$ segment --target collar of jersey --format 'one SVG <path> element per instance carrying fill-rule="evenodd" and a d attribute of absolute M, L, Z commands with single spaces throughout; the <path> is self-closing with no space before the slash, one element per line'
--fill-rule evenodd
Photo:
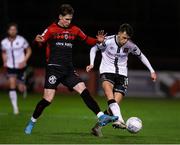
<path fill-rule="evenodd" d="M 114 38 L 117 46 L 120 48 L 123 46 L 121 45 L 117 42 L 117 35 L 115 35 Z"/>
<path fill-rule="evenodd" d="M 63 27 L 58 24 L 58 22 L 54 23 L 59 27 L 63 29 L 69 29 L 71 27 L 71 23 L 68 27 Z"/>

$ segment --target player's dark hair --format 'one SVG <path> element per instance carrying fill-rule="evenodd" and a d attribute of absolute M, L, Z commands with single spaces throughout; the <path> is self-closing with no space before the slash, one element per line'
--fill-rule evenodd
<path fill-rule="evenodd" d="M 120 32 L 126 32 L 131 38 L 133 35 L 133 29 L 131 25 L 126 23 L 125 23 L 121 25 L 120 24 L 119 31 Z"/>
<path fill-rule="evenodd" d="M 11 29 L 9 28 L 13 26 L 17 28 L 15 29 L 18 29 L 18 24 L 14 22 L 12 22 L 7 25 L 7 30 Z"/>
<path fill-rule="evenodd" d="M 69 4 L 62 4 L 59 9 L 59 14 L 63 16 L 64 16 L 68 14 L 73 15 L 74 14 L 74 10 L 72 6 Z"/>

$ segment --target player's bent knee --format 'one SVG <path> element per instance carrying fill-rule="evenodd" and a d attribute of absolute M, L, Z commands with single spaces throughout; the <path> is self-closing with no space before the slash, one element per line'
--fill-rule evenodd
<path fill-rule="evenodd" d="M 114 99 L 114 96 L 112 91 L 110 90 L 104 90 L 105 95 L 109 101 L 109 99 Z"/>
<path fill-rule="evenodd" d="M 79 83 L 74 87 L 73 88 L 74 90 L 80 94 L 86 89 L 86 87 L 84 83 L 85 82 L 81 82 Z"/>
<path fill-rule="evenodd" d="M 52 102 L 52 101 L 54 97 L 50 96 L 45 96 L 43 97 L 46 101 L 51 102 Z"/>
<path fill-rule="evenodd" d="M 55 95 L 55 90 L 51 89 L 45 89 L 43 98 L 47 101 L 49 102 L 53 102 L 52 101 Z"/>
<path fill-rule="evenodd" d="M 19 91 L 22 93 L 26 90 L 26 86 L 23 84 L 22 84 L 18 86 Z"/>

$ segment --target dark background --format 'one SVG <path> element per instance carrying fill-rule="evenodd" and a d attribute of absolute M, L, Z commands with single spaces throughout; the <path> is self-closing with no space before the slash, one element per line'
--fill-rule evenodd
<path fill-rule="evenodd" d="M 73 22 L 77 25 L 87 34 L 94 37 L 99 29 L 104 29 L 109 35 L 117 33 L 120 24 L 125 22 L 129 23 L 133 26 L 135 33 L 134 37 L 132 39 L 140 48 L 149 59 L 156 70 L 180 70 L 180 52 L 178 43 L 180 40 L 179 36 L 180 32 L 180 0 L 121 0 L 101 1 L 93 0 L 75 1 L 59 0 L 43 1 L 31 0 L 27 1 L 9 0 L 1 0 L 0 5 L 0 35 L 1 39 L 5 36 L 6 26 L 8 23 L 13 21 L 19 23 L 19 34 L 23 35 L 31 44 L 36 34 L 43 32 L 46 27 L 57 17 L 57 11 L 59 6 L 63 3 L 70 3 L 74 7 L 75 11 Z M 85 45 L 78 42 L 77 43 L 74 48 L 73 56 L 74 62 L 74 66 L 78 68 L 84 68 L 89 62 L 89 54 L 90 46 Z M 38 67 L 45 67 L 45 49 L 32 47 L 33 53 L 29 63 L 31 66 Z M 137 59 L 130 55 L 129 64 L 129 69 L 144 69 L 144 66 Z M 97 61 L 100 60 L 100 54 L 98 54 Z M 96 69 L 97 69 L 99 63 L 96 63 Z"/>

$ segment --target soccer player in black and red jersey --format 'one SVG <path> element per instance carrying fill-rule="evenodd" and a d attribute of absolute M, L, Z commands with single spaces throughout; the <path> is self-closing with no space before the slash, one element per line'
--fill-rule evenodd
<path fill-rule="evenodd" d="M 49 105 L 50 105 L 54 97 L 57 86 L 61 83 L 69 88 L 74 90 L 79 93 L 83 100 L 90 110 L 92 110 L 97 116 L 99 121 L 99 125 L 104 126 L 110 122 L 115 121 L 119 118 L 114 116 L 105 115 L 100 109 L 96 102 L 91 96 L 83 81 L 80 78 L 75 71 L 73 67 L 72 56 L 73 42 L 77 39 L 84 41 L 90 45 L 94 45 L 99 42 L 103 42 L 105 36 L 102 31 L 96 35 L 97 39 L 89 37 L 81 31 L 81 29 L 71 23 L 73 17 L 74 11 L 72 7 L 68 4 L 63 4 L 60 8 L 59 15 L 59 19 L 57 23 L 53 23 L 46 29 L 42 35 L 36 35 L 35 41 L 40 44 L 47 43 L 46 53 L 47 57 L 47 61 L 45 81 L 44 92 L 43 99 L 38 103 L 30 120 L 28 124 L 25 129 L 25 134 L 31 134 L 33 128 L 37 119 L 41 114 L 44 109 Z"/>

